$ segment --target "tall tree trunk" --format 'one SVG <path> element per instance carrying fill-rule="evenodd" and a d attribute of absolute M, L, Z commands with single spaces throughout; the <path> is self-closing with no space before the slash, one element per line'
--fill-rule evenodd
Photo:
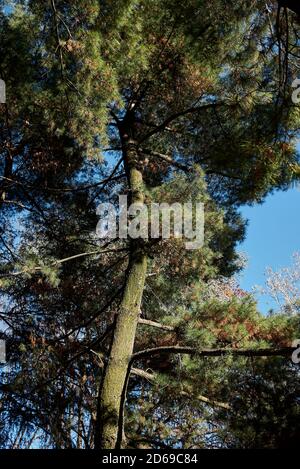
<path fill-rule="evenodd" d="M 125 285 L 122 300 L 116 318 L 115 327 L 108 361 L 105 369 L 98 400 L 97 428 L 95 434 L 95 447 L 105 449 L 115 448 L 120 440 L 120 429 L 122 422 L 123 407 L 126 390 L 129 363 L 132 355 L 144 287 L 147 268 L 147 257 L 139 240 L 131 240 L 130 253 Z M 137 146 L 133 137 L 132 128 L 127 127 L 124 120 L 120 129 L 122 142 L 124 163 L 130 191 L 130 203 L 144 203 L 143 181 L 142 173 L 139 167 Z"/>

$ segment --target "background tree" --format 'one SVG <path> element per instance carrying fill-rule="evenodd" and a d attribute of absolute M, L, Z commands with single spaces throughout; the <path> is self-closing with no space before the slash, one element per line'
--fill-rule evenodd
<path fill-rule="evenodd" d="M 266 269 L 266 285 L 263 287 L 257 287 L 257 291 L 261 294 L 270 296 L 276 305 L 272 310 L 274 313 L 283 312 L 287 314 L 297 315 L 299 311 L 300 291 L 299 285 L 300 277 L 300 256 L 297 252 L 293 254 L 293 261 L 291 266 L 279 269 L 278 271 L 274 271 L 271 267 Z M 278 311 L 275 311 L 277 307 Z"/>

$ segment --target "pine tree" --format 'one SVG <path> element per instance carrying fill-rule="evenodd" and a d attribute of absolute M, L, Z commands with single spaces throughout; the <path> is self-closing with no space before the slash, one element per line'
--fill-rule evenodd
<path fill-rule="evenodd" d="M 264 324 L 250 300 L 242 297 L 223 303 L 216 293 L 204 303 L 202 297 L 209 294 L 209 283 L 230 276 L 239 269 L 236 245 L 244 236 L 244 222 L 238 214 L 239 204 L 261 202 L 272 189 L 286 189 L 297 176 L 298 160 L 295 144 L 300 110 L 289 98 L 297 65 L 291 50 L 298 40 L 294 14 L 284 9 L 284 15 L 274 1 L 267 11 L 264 2 L 187 0 L 183 5 L 170 0 L 72 1 L 52 0 L 48 2 L 9 2 L 13 11 L 1 13 L 1 77 L 7 84 L 7 99 L 0 122 L 2 164 L 1 162 L 2 273 L 3 320 L 9 323 L 14 365 L 5 376 L 2 392 L 9 403 L 1 415 L 10 415 L 10 424 L 30 441 L 31 425 L 41 429 L 46 446 L 73 447 L 75 431 L 78 446 L 112 448 L 126 445 L 127 421 L 146 412 L 133 398 L 148 393 L 148 412 L 168 413 L 175 420 L 180 402 L 157 404 L 157 396 L 141 385 L 137 378 L 157 381 L 158 388 L 167 379 L 182 380 L 186 411 L 180 439 L 190 441 L 185 433 L 201 419 L 203 435 L 209 434 L 209 415 L 186 402 L 192 385 L 188 376 L 204 376 L 203 385 L 213 398 L 200 394 L 200 403 L 223 403 L 224 388 L 220 384 L 232 370 L 233 359 L 240 374 L 251 356 L 291 354 L 292 325 Z M 206 203 L 206 231 L 203 249 L 187 252 L 182 241 L 175 239 L 165 241 L 141 239 L 97 241 L 93 233 L 97 224 L 96 209 L 99 202 L 117 203 L 116 194 L 128 193 L 131 203 L 192 200 Z M 175 444 L 167 424 L 160 431 L 148 420 L 139 423 L 146 426 L 146 436 L 158 434 L 161 444 Z M 128 439 L 132 445 L 144 433 L 139 425 Z M 205 444 L 205 439 L 191 433 L 192 444 Z M 159 375 L 148 376 L 143 367 L 145 363 Z M 46 417 L 49 407 L 57 418 Z M 206 373 L 213 362 L 216 370 Z M 149 332 L 149 327 L 164 333 Z M 264 337 L 264 327 L 271 330 Z M 126 421 L 126 399 L 129 395 Z"/>

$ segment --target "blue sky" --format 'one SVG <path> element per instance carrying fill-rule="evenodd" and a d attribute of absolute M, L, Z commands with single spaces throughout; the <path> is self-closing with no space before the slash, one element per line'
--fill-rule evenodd
<path fill-rule="evenodd" d="M 249 220 L 246 239 L 240 246 L 239 250 L 246 253 L 248 257 L 248 266 L 244 271 L 239 280 L 242 288 L 249 291 L 255 284 L 263 285 L 265 280 L 264 274 L 266 267 L 272 267 L 274 270 L 291 265 L 291 258 L 293 253 L 300 250 L 300 183 L 299 187 L 291 189 L 286 192 L 277 192 L 267 197 L 266 201 L 261 205 L 257 205 L 253 207 L 244 207 L 242 211 L 244 217 Z M 270 298 L 260 296 L 258 299 L 259 308 L 261 312 L 267 312 L 273 305 Z"/>

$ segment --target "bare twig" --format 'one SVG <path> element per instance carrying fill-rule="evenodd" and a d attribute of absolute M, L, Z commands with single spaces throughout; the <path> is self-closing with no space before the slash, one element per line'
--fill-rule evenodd
<path fill-rule="evenodd" d="M 146 325 L 160 329 L 168 331 L 174 331 L 175 329 L 174 327 L 166 325 L 153 321 L 141 318 L 139 320 L 139 324 Z"/>

